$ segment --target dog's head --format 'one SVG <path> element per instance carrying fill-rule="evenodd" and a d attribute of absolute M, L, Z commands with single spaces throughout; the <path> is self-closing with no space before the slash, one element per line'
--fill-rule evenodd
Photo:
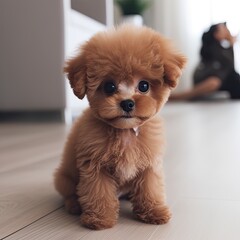
<path fill-rule="evenodd" d="M 87 42 L 82 47 L 78 56 L 68 61 L 64 71 L 68 74 L 69 80 L 75 94 L 78 98 L 82 99 L 86 94 L 91 108 L 96 117 L 117 128 L 131 128 L 138 127 L 151 118 L 157 113 L 168 99 L 171 89 L 175 88 L 186 61 L 184 56 L 176 52 L 168 41 L 156 32 L 148 28 L 144 27 L 122 26 L 117 29 L 99 33 L 94 36 Z"/>

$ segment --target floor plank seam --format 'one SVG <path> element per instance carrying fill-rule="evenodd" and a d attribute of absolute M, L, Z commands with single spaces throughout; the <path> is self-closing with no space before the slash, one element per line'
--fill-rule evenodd
<path fill-rule="evenodd" d="M 11 233 L 6 236 L 5 236 L 2 238 L 0 239 L 2 240 L 6 239 L 11 236 L 12 236 L 18 232 L 19 232 L 28 227 L 32 225 L 42 219 L 61 209 L 64 207 L 63 205 L 50 212 L 39 218 L 28 224 L 23 227 L 22 227 L 19 229 Z"/>

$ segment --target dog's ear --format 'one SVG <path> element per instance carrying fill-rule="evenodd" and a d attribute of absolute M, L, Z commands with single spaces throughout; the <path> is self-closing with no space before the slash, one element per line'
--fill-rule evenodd
<path fill-rule="evenodd" d="M 66 62 L 66 65 L 64 69 L 64 72 L 67 73 L 67 76 L 69 80 L 74 93 L 78 98 L 83 99 L 86 93 L 86 63 L 85 58 L 83 53 L 81 53 L 76 57 L 71 59 Z"/>
<path fill-rule="evenodd" d="M 178 80 L 182 73 L 182 69 L 183 69 L 185 65 L 187 60 L 185 56 L 175 50 L 174 45 L 173 47 L 170 41 L 166 39 L 162 39 L 164 42 L 164 47 L 163 52 L 164 52 L 163 56 L 164 74 L 164 81 L 170 88 L 174 88 L 177 86 Z"/>
<path fill-rule="evenodd" d="M 164 82 L 172 88 L 174 88 L 177 86 L 178 80 L 182 73 L 182 70 L 185 65 L 186 61 L 186 59 L 183 55 L 174 53 L 172 53 L 169 59 L 165 60 L 164 67 Z"/>

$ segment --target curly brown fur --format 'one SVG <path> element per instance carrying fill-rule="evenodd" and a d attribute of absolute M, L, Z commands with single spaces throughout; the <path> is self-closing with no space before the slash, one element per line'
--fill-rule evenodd
<path fill-rule="evenodd" d="M 186 59 L 174 50 L 169 42 L 158 33 L 146 27 L 121 26 L 117 29 L 104 32 L 95 35 L 82 47 L 78 56 L 68 61 L 65 70 L 69 79 L 75 95 L 81 99 L 87 94 L 90 106 L 79 119 L 77 119 L 70 133 L 65 147 L 61 164 L 55 175 L 55 187 L 65 200 L 65 206 L 70 213 L 82 213 L 80 218 L 83 225 L 93 229 L 111 228 L 117 221 L 119 209 L 119 201 L 118 197 L 121 192 L 127 193 L 133 206 L 133 210 L 138 219 L 147 223 L 158 224 L 167 223 L 171 215 L 166 204 L 162 168 L 162 157 L 164 149 L 163 128 L 161 120 L 157 114 L 168 99 L 171 89 L 176 86 Z M 123 109 L 121 102 L 130 99 L 134 106 L 127 106 L 132 109 Z M 110 93 L 106 86 L 109 82 L 114 85 L 114 91 Z M 149 89 L 143 91 L 139 84 L 146 86 L 146 81 Z"/>

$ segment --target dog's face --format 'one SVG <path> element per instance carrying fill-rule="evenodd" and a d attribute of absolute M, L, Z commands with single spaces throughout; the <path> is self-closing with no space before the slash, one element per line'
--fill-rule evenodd
<path fill-rule="evenodd" d="M 144 27 L 123 26 L 118 29 L 97 34 L 93 37 L 83 46 L 79 55 L 68 62 L 65 71 L 68 75 L 71 85 L 76 96 L 82 99 L 86 94 L 88 98 L 90 106 L 96 117 L 100 119 L 114 127 L 124 129 L 137 127 L 153 117 L 161 108 L 167 100 L 171 90 L 177 85 L 177 81 L 181 74 L 181 70 L 185 63 L 185 58 L 180 54 L 175 52 L 168 41 L 156 32 L 148 28 Z"/>

